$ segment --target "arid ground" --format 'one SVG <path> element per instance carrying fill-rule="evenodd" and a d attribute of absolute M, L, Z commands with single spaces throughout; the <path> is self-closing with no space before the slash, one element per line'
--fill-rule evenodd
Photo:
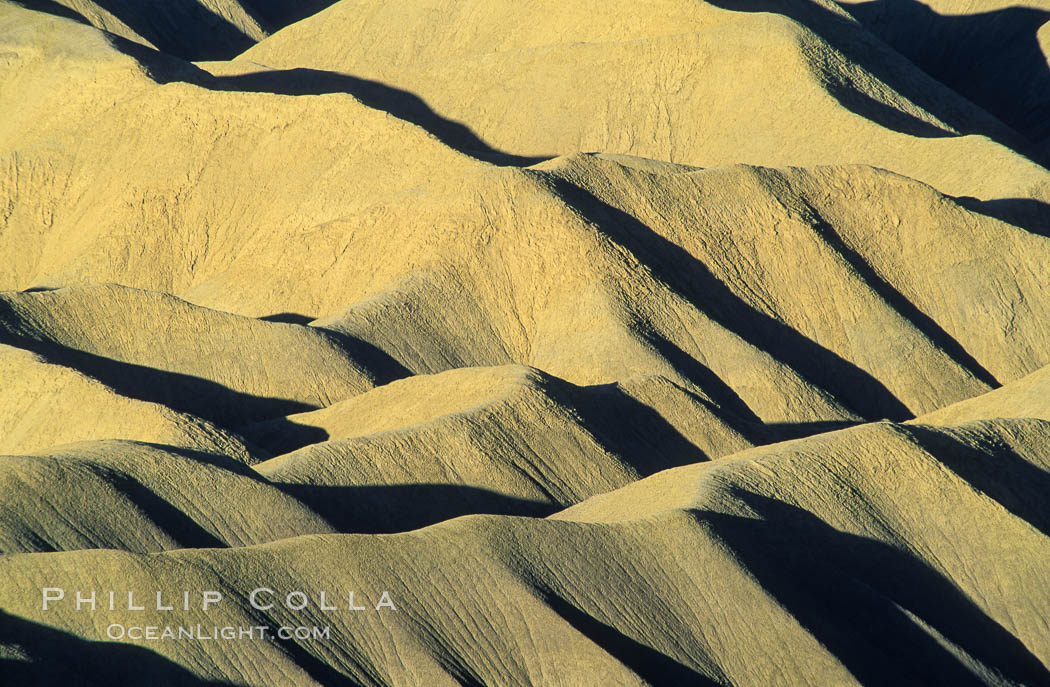
<path fill-rule="evenodd" d="M 947 685 L 1050 685 L 1050 0 L 0 0 L 0 609 L 0 681 L 3 685 L 510 687 Z"/>

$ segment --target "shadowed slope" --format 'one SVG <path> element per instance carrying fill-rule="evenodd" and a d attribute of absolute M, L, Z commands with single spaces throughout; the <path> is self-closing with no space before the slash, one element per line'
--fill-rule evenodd
<path fill-rule="evenodd" d="M 0 453 L 27 453 L 55 445 L 87 440 L 108 438 L 146 441 L 223 454 L 245 463 L 254 461 L 241 439 L 198 417 L 177 412 L 163 405 L 136 400 L 122 395 L 104 384 L 78 371 L 22 349 L 0 344 L 0 379 L 4 380 L 0 390 Z"/>
<path fill-rule="evenodd" d="M 1023 228 L 1032 233 L 1050 238 L 1050 203 L 1024 198 L 1004 198 L 995 200 L 983 201 L 968 197 L 957 198 L 959 203 L 974 211 Z"/>
<path fill-rule="evenodd" d="M 417 372 L 434 372 L 450 367 L 524 361 L 576 383 L 593 384 L 654 372 L 697 387 L 723 407 L 743 416 L 750 411 L 766 422 L 896 417 L 968 397 L 1043 365 L 1045 287 L 1037 276 L 1049 250 L 1046 240 L 969 212 L 923 185 L 864 168 L 774 171 L 743 168 L 701 171 L 671 166 L 643 166 L 630 160 L 585 156 L 556 160 L 529 171 L 493 174 L 491 190 L 479 197 L 461 184 L 433 184 L 426 197 L 416 192 L 325 228 L 334 236 L 350 236 L 349 252 L 370 253 L 382 238 L 369 235 L 378 224 L 397 226 L 406 252 L 401 264 L 386 252 L 384 265 L 363 280 L 349 260 L 331 271 L 359 302 L 342 315 L 317 322 L 371 342 Z M 1022 244 L 1023 268 L 1003 258 L 1001 240 Z M 260 272 L 245 259 L 239 281 L 258 283 Z M 978 254 L 983 272 L 998 286 L 987 291 L 974 272 Z M 966 251 L 929 251 L 928 245 L 966 244 Z M 463 274 L 487 289 L 458 288 Z M 897 353 L 903 347 L 916 357 L 905 367 Z M 302 263 L 310 261 L 310 248 L 299 248 Z M 536 229 L 525 237 L 517 229 L 524 224 Z M 478 215 L 476 230 L 463 218 Z M 232 293 L 238 280 L 221 281 Z"/>
<path fill-rule="evenodd" d="M 272 32 L 303 19 L 320 11 L 331 4 L 335 0 L 246 0 L 245 5 L 250 8 L 254 15 L 263 21 L 266 28 Z"/>
<path fill-rule="evenodd" d="M 74 443 L 29 456 L 7 456 L 0 458 L 0 480 L 5 498 L 0 510 L 0 551 L 6 554 L 30 551 L 57 551 L 91 548 L 111 548 L 141 552 L 190 547 L 240 546 L 304 534 L 331 532 L 330 525 L 308 508 L 271 485 L 244 466 L 224 456 L 143 443 L 112 441 Z"/>
<path fill-rule="evenodd" d="M 108 687 L 114 684 L 161 684 L 172 687 L 232 687 L 232 683 L 203 680 L 188 670 L 160 656 L 149 649 L 111 642 L 92 642 L 0 611 L 0 669 L 7 680 L 24 687 L 59 687 L 73 685 L 88 687 Z"/>
<path fill-rule="evenodd" d="M 1034 0 L 1025 2 L 937 0 L 844 0 L 840 4 L 866 27 L 931 75 L 1028 137 L 1032 145 L 1031 154 L 1040 156 L 1044 163 L 1050 160 L 1050 3 Z"/>
<path fill-rule="evenodd" d="M 914 65 L 876 39 L 855 20 L 854 16 L 831 0 L 707 0 L 713 5 L 736 12 L 773 13 L 787 17 L 817 34 L 833 48 L 907 99 L 937 116 L 955 130 L 965 134 L 983 134 L 1024 151 L 1026 140 L 1013 131 L 1008 130 L 978 107 L 981 103 L 972 100 L 968 103 L 947 93 L 942 79 L 930 79 L 925 73 L 917 74 Z M 850 94 L 846 90 L 841 101 L 844 106 L 878 121 L 878 112 L 868 113 L 850 104 Z M 831 93 L 842 92 L 832 84 Z M 979 48 L 971 52 L 989 53 Z M 911 131 L 915 135 L 924 135 L 919 131 Z M 885 124 L 892 127 L 892 122 L 886 120 Z"/>
<path fill-rule="evenodd" d="M 1046 538 L 1025 519 L 1046 516 L 1045 501 L 1028 501 L 1027 515 L 977 490 L 942 462 L 940 441 L 911 428 L 882 424 L 749 451 L 732 458 L 666 472 L 564 512 L 555 520 L 473 516 L 402 535 L 306 537 L 242 549 L 174 552 L 145 557 L 116 552 L 20 555 L 0 560 L 3 574 L 22 583 L 3 593 L 8 612 L 88 639 L 97 635 L 99 623 L 121 622 L 125 611 L 76 612 L 69 601 L 40 612 L 39 588 L 60 578 L 68 588 L 163 589 L 218 589 L 225 597 L 220 607 L 165 615 L 146 610 L 135 617 L 140 623 L 316 624 L 330 626 L 331 643 L 295 642 L 276 647 L 268 642 L 245 642 L 241 652 L 201 651 L 188 642 L 155 643 L 153 649 L 204 677 L 256 684 L 550 684 L 549 675 L 566 684 L 663 684 L 675 679 L 700 684 L 768 685 L 773 681 L 828 684 L 917 683 L 948 680 L 955 684 L 1040 684 L 1050 677 L 1045 622 L 1050 596 L 1031 581 L 1047 575 Z M 1021 420 L 938 434 L 970 449 L 972 459 L 990 467 L 1011 455 L 993 448 L 998 441 L 1011 445 L 1014 457 L 1045 475 L 1050 424 Z M 350 585 L 366 611 L 320 611 L 315 603 L 302 611 L 248 609 L 246 596 L 261 576 L 313 596 L 326 589 L 329 603 Z M 572 522 L 565 519 L 606 520 L 593 504 L 620 501 L 622 522 Z M 663 500 L 650 486 L 671 482 L 682 496 Z M 316 661 L 332 672 L 311 679 L 296 671 Z M 385 589 L 399 610 L 372 610 Z M 388 660 L 393 646 L 400 660 Z"/>
<path fill-rule="evenodd" d="M 116 286 L 98 286 L 0 295 L 0 341 L 44 355 L 100 381 L 129 397 L 161 403 L 179 411 L 191 413 L 228 427 L 329 404 L 373 387 L 377 376 L 354 359 L 353 342 L 334 334 L 298 325 L 265 322 L 205 309 L 167 295 Z"/>
<path fill-rule="evenodd" d="M 671 466 L 717 457 L 753 445 L 740 431 L 758 432 L 756 427 L 728 425 L 717 407 L 662 378 L 640 378 L 607 387 L 576 387 L 527 367 L 471 368 L 403 380 L 316 412 L 291 416 L 279 426 L 265 424 L 247 429 L 247 436 L 278 453 L 285 441 L 294 445 L 318 432 L 329 439 L 256 465 L 259 472 L 307 501 L 345 531 L 366 532 L 405 530 L 473 512 L 544 514 Z"/>
<path fill-rule="evenodd" d="M 20 5 L 33 10 L 74 19 L 130 40 L 187 60 L 228 59 L 242 52 L 267 35 L 264 26 L 248 3 L 235 0 L 14 0 Z"/>
<path fill-rule="evenodd" d="M 193 61 L 228 59 L 243 51 L 269 34 L 313 14 L 331 4 L 331 0 L 39 0 L 9 0 L 14 3 L 35 11 L 76 20 L 145 46 L 158 49 L 170 55 Z"/>
<path fill-rule="evenodd" d="M 852 489 L 906 487 L 884 484 L 879 471 L 902 460 L 925 472 L 934 463 L 949 465 L 951 458 L 942 457 L 943 445 L 957 441 L 956 454 L 977 451 L 989 454 L 979 460 L 990 466 L 1013 460 L 1027 461 L 1034 470 L 1047 471 L 1050 459 L 1042 440 L 1050 431 L 1050 424 L 1035 418 L 989 420 L 958 427 L 936 428 L 916 424 L 872 423 L 788 442 L 757 447 L 717 461 L 670 469 L 610 493 L 602 494 L 552 516 L 557 519 L 597 522 L 635 519 L 674 509 L 693 508 L 716 508 L 716 501 L 724 496 L 727 480 L 771 497 L 789 473 L 801 480 L 789 495 L 794 504 L 804 506 L 822 489 L 833 487 L 836 500 L 844 507 L 849 506 L 847 495 Z M 912 512 L 918 503 L 898 503 L 892 507 Z M 869 514 L 872 504 L 862 505 L 855 515 Z M 936 500 L 937 495 L 930 492 L 924 499 Z M 892 499 L 889 491 L 883 498 Z"/>

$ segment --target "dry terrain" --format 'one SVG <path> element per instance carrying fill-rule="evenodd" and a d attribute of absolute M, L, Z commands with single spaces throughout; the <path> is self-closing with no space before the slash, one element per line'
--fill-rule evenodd
<path fill-rule="evenodd" d="M 0 0 L 0 682 L 13 685 L 486 686 L 1050 685 L 1050 140 L 1050 0 Z"/>

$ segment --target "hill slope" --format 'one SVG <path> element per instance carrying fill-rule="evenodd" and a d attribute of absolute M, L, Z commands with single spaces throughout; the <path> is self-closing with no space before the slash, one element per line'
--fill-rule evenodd
<path fill-rule="evenodd" d="M 88 440 L 110 438 L 153 442 L 226 455 L 246 463 L 254 461 L 241 439 L 200 418 L 175 411 L 163 405 L 129 398 L 73 368 L 61 365 L 23 349 L 0 344 L 0 376 L 5 380 L 0 392 L 0 451 L 7 453 L 28 453 L 51 446 Z"/>
<path fill-rule="evenodd" d="M 1050 368 L 1042 368 L 1029 375 L 987 393 L 949 405 L 920 417 L 916 421 L 928 424 L 941 425 L 948 425 L 995 418 L 1019 418 L 1026 417 L 1050 420 Z"/>
<path fill-rule="evenodd" d="M 1032 152 L 1046 162 L 1050 157 L 1050 4 L 1044 0 L 1009 1 L 1005 0 L 909 0 L 904 2 L 840 0 L 840 4 L 866 27 L 927 72 L 1028 137 L 1032 145 Z"/>
<path fill-rule="evenodd" d="M 0 551 L 5 554 L 39 551 L 109 548 L 140 552 L 190 547 L 244 546 L 304 534 L 332 532 L 331 526 L 306 506 L 272 486 L 248 468 L 224 456 L 150 444 L 109 440 L 71 444 L 34 455 L 0 457 L 0 487 L 7 496 L 0 510 Z"/>
<path fill-rule="evenodd" d="M 352 357 L 353 342 L 332 333 L 295 324 L 260 321 L 198 307 L 168 295 L 111 285 L 44 291 L 0 294 L 0 341 L 42 354 L 87 374 L 136 399 L 159 402 L 230 427 L 299 410 L 320 407 L 373 387 L 378 376 Z"/>
<path fill-rule="evenodd" d="M 33 15 L 90 48 L 90 89 L 68 91 L 73 102 L 52 102 L 65 92 L 45 89 L 60 51 L 27 51 L 13 82 L 34 81 L 30 100 L 81 113 L 67 121 L 50 114 L 16 128 L 7 189 L 13 209 L 0 243 L 19 246 L 4 282 L 14 287 L 110 281 L 173 292 L 201 304 L 250 315 L 297 314 L 370 343 L 414 373 L 431 373 L 466 365 L 529 364 L 577 384 L 605 383 L 638 375 L 662 375 L 770 423 L 909 417 L 984 391 L 1045 366 L 1045 330 L 1037 324 L 1048 303 L 1041 275 L 1047 240 L 994 220 L 923 185 L 868 168 L 701 170 L 624 158 L 570 156 L 524 170 L 483 164 L 449 147 L 420 128 L 339 93 L 302 97 L 225 91 L 224 79 L 160 86 L 86 27 Z M 73 132 L 91 108 L 105 108 L 104 128 L 88 141 Z M 164 161 L 140 161 L 143 150 L 165 150 Z M 979 261 L 988 278 L 974 281 L 969 260 Z M 1022 260 L 1003 258 L 1002 241 Z M 107 101 L 107 89 L 120 89 L 121 97 Z M 98 73 L 101 55 L 113 68 Z M 160 113 L 180 111 L 175 124 Z"/>
<path fill-rule="evenodd" d="M 778 680 L 794 683 L 952 682 L 956 684 L 1038 684 L 1050 677 L 1044 619 L 1050 607 L 1046 590 L 1030 581 L 1045 577 L 1048 514 L 1037 487 L 1017 492 L 1016 475 L 1047 481 L 1049 424 L 1016 420 L 957 430 L 877 425 L 748 452 L 738 458 L 675 471 L 677 496 L 646 506 L 638 491 L 666 480 L 661 474 L 605 498 L 604 510 L 586 503 L 553 520 L 474 515 L 401 536 L 313 536 L 239 549 L 171 552 L 149 556 L 96 551 L 9 556 L 0 561 L 4 577 L 21 582 L 4 589 L 3 605 L 20 616 L 20 653 L 45 674 L 56 647 L 65 647 L 63 666 L 91 666 L 123 650 L 106 677 L 131 669 L 150 675 L 257 684 L 495 684 L 666 683 L 762 685 Z M 153 642 L 146 658 L 109 643 L 80 643 L 65 634 L 90 635 L 98 624 L 173 624 L 328 626 L 330 641 L 242 641 L 233 653 L 223 643 Z M 154 590 L 171 588 L 219 591 L 220 605 L 178 613 L 74 610 L 71 596 L 41 612 L 40 589 L 61 578 L 69 596 L 76 589 Z M 253 610 L 247 596 L 261 581 L 280 581 L 278 595 L 302 589 L 315 600 L 305 611 Z M 318 610 L 319 592 L 325 591 L 338 610 Z M 365 611 L 346 611 L 348 588 Z M 397 610 L 375 609 L 385 590 Z M 629 520 L 608 523 L 610 508 Z"/>
<path fill-rule="evenodd" d="M 262 474 L 316 507 L 345 532 L 404 531 L 467 513 L 545 514 L 667 467 L 725 455 L 753 444 L 742 432 L 760 435 L 760 429 L 724 415 L 715 405 L 662 378 L 639 378 L 604 387 L 577 387 L 530 368 L 509 366 L 498 368 L 470 368 L 402 380 L 315 412 L 290 416 L 279 424 L 248 428 L 248 437 L 279 453 L 281 440 L 295 444 L 327 435 L 327 441 L 312 444 L 254 466 Z"/>
<path fill-rule="evenodd" d="M 629 3 L 576 3 L 475 0 L 463 2 L 345 0 L 259 43 L 237 59 L 277 69 L 309 69 L 349 75 L 350 91 L 431 120 L 461 123 L 490 148 L 525 156 L 549 156 L 584 151 L 627 154 L 707 167 L 739 163 L 772 166 L 860 163 L 885 168 L 925 182 L 950 195 L 982 198 L 1050 197 L 1047 171 L 987 139 L 1021 143 L 1024 139 L 902 58 L 831 2 L 802 0 L 779 3 L 737 1 Z M 342 35 L 362 36 L 362 40 L 340 41 Z"/>
<path fill-rule="evenodd" d="M 1050 425 L 1046 402 L 1050 360 L 1050 171 L 1042 165 L 1046 2 L 759 0 L 382 0 L 0 0 L 0 453 L 0 521 L 0 681 L 30 685 L 778 685 L 1050 685 Z"/>

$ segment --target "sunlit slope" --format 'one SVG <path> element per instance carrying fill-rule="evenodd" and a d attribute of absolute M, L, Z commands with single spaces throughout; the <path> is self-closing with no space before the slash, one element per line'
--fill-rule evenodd
<path fill-rule="evenodd" d="M 751 428 L 731 414 L 722 416 L 709 398 L 694 395 L 661 377 L 639 377 L 603 386 L 577 387 L 536 369 L 519 366 L 492 368 L 461 368 L 434 375 L 421 375 L 400 380 L 319 410 L 288 416 L 277 423 L 265 422 L 245 429 L 255 436 L 267 439 L 276 450 L 295 445 L 295 427 L 306 433 L 322 431 L 332 440 L 354 438 L 416 428 L 447 417 L 465 417 L 505 401 L 517 403 L 521 396 L 536 397 L 535 410 L 545 412 L 556 406 L 564 406 L 568 415 L 585 424 L 596 413 L 608 413 L 608 418 L 650 410 L 666 422 L 665 426 L 692 443 L 712 442 L 702 449 L 713 456 L 738 451 L 742 434 Z M 625 421 L 620 427 L 604 429 L 622 432 L 625 446 L 635 441 L 644 442 L 646 436 L 655 437 L 666 432 L 650 432 L 650 428 L 631 428 Z"/>
<path fill-rule="evenodd" d="M 902 419 L 969 397 L 1046 365 L 1046 331 L 1038 323 L 1046 312 L 1047 240 L 966 209 L 922 184 L 864 167 L 780 171 L 742 167 L 706 171 L 627 159 L 575 156 L 527 170 L 486 166 L 359 203 L 303 234 L 234 223 L 203 243 L 192 235 L 199 223 L 179 224 L 176 233 L 202 253 L 198 262 L 183 263 L 165 247 L 153 255 L 148 231 L 113 237 L 120 249 L 96 243 L 59 244 L 71 253 L 68 266 L 54 270 L 56 281 L 80 271 L 78 282 L 101 278 L 129 283 L 185 283 L 177 292 L 196 302 L 256 316 L 279 312 L 330 315 L 323 323 L 376 346 L 414 373 L 431 373 L 462 366 L 525 363 L 580 385 L 654 374 L 697 385 L 720 405 L 740 405 L 768 423 L 887 417 Z M 124 253 L 152 255 L 148 261 L 113 264 Z M 251 232 L 251 239 L 237 244 L 236 235 Z"/>
<path fill-rule="evenodd" d="M 319 531 L 313 511 L 347 532 L 405 531 L 471 512 L 543 515 L 664 468 L 728 454 L 753 444 L 725 422 L 712 404 L 661 378 L 634 379 L 615 386 L 581 389 L 528 368 L 460 369 L 437 376 L 411 378 L 318 411 L 246 428 L 249 437 L 277 453 L 283 442 L 317 441 L 328 433 L 333 438 L 247 469 L 198 440 L 211 453 L 136 442 L 99 441 L 43 450 L 33 455 L 7 458 L 6 489 L 19 494 L 9 511 L 5 551 L 87 548 L 116 548 L 136 551 L 187 546 L 237 545 Z M 71 435 L 119 436 L 143 416 L 143 411 L 93 427 L 74 426 L 75 408 L 48 419 L 61 430 L 45 426 L 31 437 L 37 444 L 52 445 Z M 251 460 L 237 440 L 195 418 L 184 416 L 175 428 L 198 427 L 233 445 L 225 450 L 243 460 Z M 39 410 L 54 394 L 29 400 L 16 430 L 45 421 Z M 87 396 L 65 395 L 66 406 L 94 401 L 101 416 L 108 406 Z M 125 399 L 124 409 L 163 407 Z M 55 484 L 55 494 L 45 494 L 47 483 Z M 300 505 L 277 489 L 301 498 Z M 42 513 L 34 504 L 49 503 Z M 13 355 L 32 357 L 17 348 Z"/>
<path fill-rule="evenodd" d="M 254 466 L 272 482 L 284 484 L 347 531 L 396 531 L 410 529 L 467 513 L 545 514 L 665 468 L 725 455 L 750 446 L 762 431 L 728 415 L 711 403 L 660 377 L 638 378 L 603 387 L 577 387 L 530 368 L 510 366 L 498 368 L 470 368 L 405 379 L 329 407 L 245 430 L 250 438 L 278 453 L 282 442 L 297 444 L 328 438 Z"/>
<path fill-rule="evenodd" d="M 0 344 L 0 437 L 0 452 L 18 454 L 28 453 L 51 446 L 88 440 L 109 438 L 145 441 L 223 454 L 245 463 L 254 460 L 240 438 L 200 418 L 173 410 L 163 405 L 134 399 L 120 394 L 110 387 L 79 371 L 20 348 Z"/>
<path fill-rule="evenodd" d="M 97 30 L 74 21 L 0 5 L 0 40 L 7 63 L 0 76 L 0 196 L 3 207 L 0 249 L 7 258 L 0 267 L 0 289 L 109 281 L 180 294 L 202 278 L 222 271 L 233 257 L 247 248 L 283 235 L 285 241 L 306 242 L 316 227 L 391 191 L 416 186 L 437 174 L 446 175 L 477 164 L 440 143 L 422 130 L 341 94 L 299 98 L 262 93 L 226 92 L 220 82 L 205 88 L 178 81 L 161 85 L 155 80 L 198 79 L 206 75 L 185 63 L 153 52 L 143 64 L 120 52 Z"/>
<path fill-rule="evenodd" d="M 229 427 L 326 405 L 372 388 L 378 376 L 353 356 L 355 342 L 332 333 L 295 324 L 268 322 L 202 308 L 168 295 L 111 285 L 33 292 L 0 294 L 0 342 L 39 353 L 103 382 L 125 396 L 164 404 Z"/>
<path fill-rule="evenodd" d="M 850 490 L 887 489 L 886 499 L 894 498 L 891 489 L 903 489 L 896 479 L 881 480 L 881 470 L 909 470 L 922 468 L 922 474 L 935 475 L 948 470 L 970 480 L 994 480 L 972 484 L 974 488 L 990 496 L 1010 492 L 1004 502 L 1009 509 L 1025 513 L 1035 508 L 1041 485 L 1038 473 L 1050 468 L 1050 456 L 1044 443 L 1050 424 L 1034 418 L 987 420 L 954 427 L 934 427 L 921 424 L 873 423 L 787 442 L 753 448 L 722 460 L 671 469 L 584 502 L 550 517 L 584 521 L 612 521 L 644 517 L 668 510 L 687 508 L 710 508 L 725 495 L 727 484 L 748 490 L 756 489 L 770 498 L 791 498 L 797 506 L 818 508 L 809 498 L 829 498 L 813 492 L 833 486 L 844 505 Z M 1016 483 L 1015 476 L 1027 472 L 1032 479 L 1029 483 Z M 878 504 L 857 501 L 861 512 Z M 913 504 L 901 502 L 896 507 L 907 510 L 913 509 Z M 913 467 L 899 467 L 904 458 Z M 1041 529 L 1042 519 L 1032 523 Z"/>
<path fill-rule="evenodd" d="M 469 178 L 434 184 L 319 228 L 313 243 L 296 245 L 283 255 L 297 265 L 318 265 L 337 287 L 316 291 L 316 299 L 354 304 L 344 312 L 320 322 L 375 344 L 414 372 L 431 373 L 458 366 L 526 363 L 577 384 L 597 384 L 651 373 L 698 386 L 721 405 L 747 409 L 767 422 L 801 422 L 828 419 L 904 417 L 981 393 L 992 385 L 1018 378 L 1044 364 L 1047 289 L 1041 275 L 1050 255 L 1047 240 L 969 211 L 924 185 L 869 168 L 770 170 L 741 167 L 707 171 L 587 156 L 558 160 L 533 170 L 487 170 Z M 208 286 L 237 310 L 256 311 L 255 299 L 274 298 L 258 286 L 272 276 L 262 251 L 251 251 Z M 326 310 L 303 288 L 292 311 Z M 380 227 L 397 227 L 397 251 L 386 250 L 390 236 Z M 331 264 L 331 245 L 346 253 Z M 363 269 L 366 255 L 383 255 Z"/>
<path fill-rule="evenodd" d="M 244 546 L 304 534 L 331 532 L 330 524 L 300 502 L 274 487 L 245 466 L 221 455 L 150 444 L 112 440 L 71 444 L 30 455 L 0 457 L 0 488 L 5 497 L 0 508 L 0 551 L 5 554 L 24 552 L 104 548 L 141 552 L 190 547 Z"/>
<path fill-rule="evenodd" d="M 217 91 L 181 83 L 158 85 L 89 27 L 13 9 L 22 31 L 41 39 L 23 51 L 11 85 L 35 83 L 28 100 L 49 105 L 40 117 L 8 129 L 12 164 L 6 192 L 13 205 L 0 242 L 12 247 L 7 280 L 13 288 L 107 281 L 167 290 L 201 304 L 250 315 L 328 316 L 323 323 L 375 345 L 413 373 L 430 373 L 468 365 L 527 364 L 585 386 L 657 373 L 770 423 L 910 416 L 975 395 L 1046 365 L 1045 329 L 1036 325 L 1046 312 L 1047 240 L 964 208 L 921 183 L 860 166 L 779 171 L 741 167 L 707 171 L 631 159 L 571 155 L 525 170 L 482 164 L 456 152 L 421 129 L 340 94 L 301 97 Z M 91 136 L 51 112 L 85 111 L 107 112 Z M 91 89 L 40 90 L 56 78 L 92 80 Z M 55 77 L 47 66 L 81 64 Z M 89 56 L 69 57 L 68 44 Z"/>
<path fill-rule="evenodd" d="M 549 156 L 584 151 L 623 153 L 708 167 L 742 163 L 770 166 L 862 163 L 885 168 L 927 182 L 949 195 L 985 198 L 1050 197 L 1050 177 L 1046 170 L 985 137 L 1009 142 L 1023 140 L 976 106 L 933 79 L 877 39 L 831 2 L 804 0 L 782 3 L 713 1 L 709 2 L 597 3 L 399 0 L 345 0 L 258 43 L 238 59 L 279 69 L 312 69 L 355 76 L 346 87 L 390 108 L 399 107 L 455 138 L 450 122 L 465 125 L 482 143 L 461 134 L 464 148 L 484 146 L 522 156 Z M 423 104 L 405 100 L 405 93 L 422 98 Z"/>
<path fill-rule="evenodd" d="M 916 422 L 938 425 L 949 425 L 993 418 L 1020 418 L 1029 417 L 1050 420 L 1050 368 L 1044 367 L 1021 379 L 982 395 L 953 404 L 919 417 Z"/>
<path fill-rule="evenodd" d="M 648 486 L 665 479 L 662 474 L 604 498 L 604 509 L 588 502 L 559 516 L 592 522 L 473 516 L 402 535 L 308 537 L 240 549 L 174 552 L 147 556 L 99 551 L 11 556 L 0 561 L 0 573 L 17 582 L 2 591 L 9 622 L 24 628 L 18 652 L 28 661 L 13 666 L 46 675 L 57 645 L 64 647 L 62 666 L 93 665 L 116 646 L 77 641 L 114 622 L 141 625 L 328 625 L 330 641 L 239 641 L 234 652 L 223 642 L 149 642 L 150 655 L 129 655 L 113 667 L 114 674 L 137 667 L 162 677 L 184 674 L 254 685 L 329 684 L 344 679 L 368 685 L 523 684 L 733 684 L 737 685 L 917 683 L 1038 684 L 1047 681 L 1050 650 L 1044 618 L 1050 610 L 1050 595 L 1036 581 L 1050 574 L 1046 557 L 1047 508 L 1034 482 L 1047 480 L 1049 425 L 1038 421 L 1011 421 L 950 430 L 879 424 L 760 450 L 674 472 L 679 496 L 656 501 Z M 208 611 L 75 611 L 71 598 L 41 611 L 40 590 L 60 578 L 69 596 L 76 590 L 220 590 L 224 602 Z M 252 610 L 246 597 L 262 580 L 280 587 L 279 593 L 302 589 L 316 600 L 306 611 Z M 338 603 L 343 610 L 321 612 L 316 601 L 323 590 Z M 346 611 L 345 592 L 351 588 L 364 612 Z M 385 590 L 399 609 L 373 611 Z"/>
<path fill-rule="evenodd" d="M 0 289 L 107 281 L 167 291 L 223 308 L 227 299 L 242 309 L 248 296 L 209 291 L 208 284 L 240 256 L 271 272 L 284 244 L 324 244 L 325 264 L 311 264 L 312 282 L 342 253 L 342 243 L 325 230 L 330 222 L 357 213 L 402 190 L 464 173 L 478 165 L 425 132 L 430 122 L 397 109 L 421 128 L 383 112 L 383 103 L 366 97 L 372 108 L 345 94 L 345 78 L 317 89 L 325 95 L 290 97 L 264 91 L 293 92 L 295 84 L 310 80 L 301 74 L 267 74 L 246 84 L 233 77 L 208 81 L 184 63 L 152 56 L 148 69 L 158 80 L 187 79 L 206 84 L 206 88 L 177 81 L 159 86 L 134 59 L 114 49 L 99 32 L 75 22 L 4 6 L 0 31 L 10 67 L 0 76 L 0 102 L 10 103 L 0 127 L 0 197 L 6 205 L 0 245 L 11 258 L 0 267 Z M 726 155 L 691 160 L 706 166 L 749 161 L 782 164 L 866 161 L 852 154 L 793 157 L 748 157 L 747 142 L 765 139 L 772 152 L 787 150 L 801 135 L 828 137 L 835 126 L 792 123 L 782 135 L 765 125 L 751 129 L 736 120 L 757 110 L 753 106 L 735 108 L 733 118 L 746 141 L 734 141 L 728 132 L 716 131 L 711 140 L 725 143 Z M 969 148 L 958 161 L 943 151 L 918 152 L 924 142 L 906 138 L 889 148 L 919 155 L 930 167 L 1037 187 L 1045 172 L 1000 168 L 995 155 Z M 257 286 L 271 307 L 316 317 L 350 303 L 324 299 L 278 278 L 279 273 Z M 1023 197 L 1027 191 L 1011 186 L 984 193 L 950 188 L 933 183 L 948 193 L 998 198 Z M 852 130 L 845 136 L 850 145 L 871 145 L 879 136 Z M 930 182 L 924 175 L 872 158 L 866 160 Z M 623 146 L 601 146 L 597 141 L 566 150 L 626 150 Z M 259 297 L 246 314 L 267 315 Z M 953 146 L 955 139 L 935 139 L 927 144 Z M 771 89 L 745 88 L 754 97 Z M 741 22 L 766 15 L 742 14 Z M 650 157 L 667 158 L 665 152 L 653 150 Z M 390 235 L 390 224 L 377 227 Z M 560 145 L 547 153 L 564 152 Z"/>
<path fill-rule="evenodd" d="M 828 0 L 579 0 L 344 0 L 267 38 L 266 34 L 328 3 L 273 0 L 0 0 L 0 454 L 0 529 L 0 682 L 15 684 L 502 685 L 1050 684 L 1050 421 L 1050 281 L 1050 172 L 1022 155 L 1045 135 L 1042 2 L 876 2 L 841 9 Z M 325 640 L 107 641 L 111 624 L 193 626 L 328 626 Z M 258 587 L 310 595 L 306 609 L 250 608 L 247 596 Z M 112 592 L 117 608 L 76 609 L 76 592 Z M 191 595 L 187 609 L 150 609 L 158 592 Z M 47 610 L 40 590 L 58 585 L 67 597 Z M 217 608 L 201 609 L 203 590 L 224 594 Z M 129 590 L 147 610 L 124 607 Z"/>

